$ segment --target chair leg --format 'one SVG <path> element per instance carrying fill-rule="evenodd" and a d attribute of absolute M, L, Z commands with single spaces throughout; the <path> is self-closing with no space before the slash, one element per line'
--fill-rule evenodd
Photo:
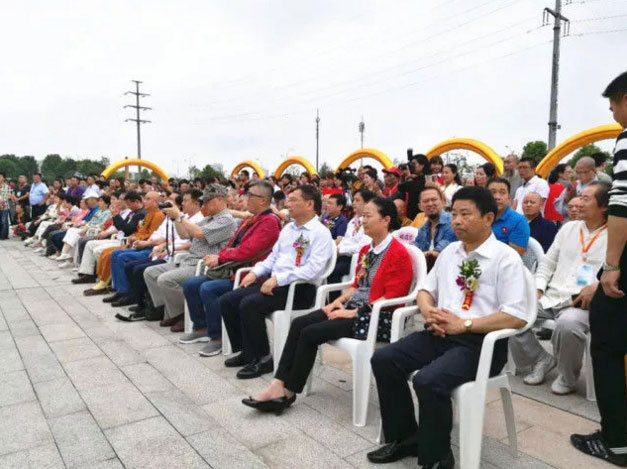
<path fill-rule="evenodd" d="M 514 412 L 511 391 L 509 388 L 503 387 L 500 390 L 503 408 L 510 447 L 510 451 L 513 457 L 518 457 L 517 440 L 516 425 Z"/>
<path fill-rule="evenodd" d="M 511 351 L 508 346 L 508 360 L 505 366 L 505 372 L 514 376 L 516 375 L 516 366 Z"/>
<path fill-rule="evenodd" d="M 307 382 L 305 388 L 305 396 L 307 396 L 311 395 L 312 391 L 313 379 L 314 374 L 313 369 L 312 369 L 308 377 Z M 322 351 L 321 347 L 318 347 L 317 355 L 317 359 L 321 364 L 322 362 Z"/>
<path fill-rule="evenodd" d="M 466 469 L 479 469 L 482 446 L 483 422 L 483 417 L 485 402 L 480 399 L 472 389 L 461 390 L 457 404 L 459 415 L 460 453 L 460 467 Z"/>
<path fill-rule="evenodd" d="M 186 334 L 191 333 L 192 331 L 192 323 L 189 310 L 187 304 L 187 302 L 185 302 L 184 311 L 184 330 Z"/>
<path fill-rule="evenodd" d="M 273 347 L 274 373 L 276 373 L 283 349 L 287 339 L 291 322 L 291 313 L 282 312 L 275 312 L 272 319 L 273 331 Z"/>
<path fill-rule="evenodd" d="M 369 400 L 371 374 L 370 355 L 360 355 L 358 352 L 356 357 L 353 358 L 353 424 L 358 427 L 362 427 L 366 425 Z"/>
<path fill-rule="evenodd" d="M 594 379 L 590 348 L 590 334 L 588 334 L 586 340 L 586 361 L 585 366 L 586 388 L 586 396 L 587 400 L 592 401 L 596 401 L 596 395 Z"/>
<path fill-rule="evenodd" d="M 228 334 L 228 332 L 226 328 L 223 320 L 221 321 L 222 325 L 222 351 L 223 355 L 228 355 L 232 353 L 232 350 L 230 340 Z"/>

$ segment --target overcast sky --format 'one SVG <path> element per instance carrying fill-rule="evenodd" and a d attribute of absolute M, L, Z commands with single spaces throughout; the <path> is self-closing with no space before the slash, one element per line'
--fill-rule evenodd
<path fill-rule="evenodd" d="M 334 167 L 359 146 L 358 124 L 363 114 L 366 126 L 364 146 L 377 148 L 392 158 L 404 159 L 407 146 L 419 153 L 450 137 L 478 138 L 501 154 L 520 150 L 527 140 L 547 139 L 549 103 L 552 28 L 542 26 L 542 8 L 555 5 L 552 0 L 372 0 L 282 1 L 196 0 L 18 1 L 0 0 L 1 88 L 0 152 L 42 157 L 51 152 L 74 157 L 109 157 L 112 161 L 136 155 L 135 124 L 123 122 L 134 114 L 123 106 L 133 101 L 123 93 L 132 88 L 131 79 L 142 80 L 145 92 L 152 94 L 142 103 L 155 109 L 144 116 L 153 122 L 142 127 L 143 157 L 162 166 L 167 172 L 182 175 L 190 164 L 221 163 L 228 170 L 243 159 L 255 159 L 272 171 L 286 155 L 301 155 L 315 162 L 315 114 L 320 109 L 320 158 Z M 627 67 L 627 0 L 587 0 L 564 6 L 563 14 L 572 20 L 570 36 L 562 40 L 558 142 L 584 129 L 612 122 L 606 101 L 599 96 L 606 84 Z"/>

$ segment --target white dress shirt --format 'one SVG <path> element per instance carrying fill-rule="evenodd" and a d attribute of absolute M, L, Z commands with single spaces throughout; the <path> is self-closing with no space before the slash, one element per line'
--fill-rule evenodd
<path fill-rule="evenodd" d="M 256 264 L 253 271 L 257 277 L 265 276 L 269 274 L 276 277 L 279 286 L 285 286 L 296 280 L 319 284 L 328 262 L 331 257 L 335 248 L 330 232 L 315 216 L 310 221 L 299 227 L 293 222 L 286 225 L 282 230 L 277 241 L 274 245 L 270 254 L 265 260 Z M 308 241 L 299 266 L 295 266 L 297 254 L 293 245 L 301 235 Z"/>
<path fill-rule="evenodd" d="M 367 244 L 371 243 L 371 238 L 365 234 L 363 226 L 362 217 L 360 216 L 356 216 L 349 221 L 346 232 L 338 245 L 338 255 L 345 255 L 349 256 L 359 252 Z"/>
<path fill-rule="evenodd" d="M 553 243 L 538 268 L 536 275 L 536 288 L 545 292 L 539 301 L 543 308 L 561 307 L 570 304 L 573 295 L 579 294 L 584 285 L 577 285 L 577 268 L 584 263 L 579 233 L 581 228 L 584 235 L 584 245 L 587 246 L 590 240 L 599 232 L 599 236 L 586 253 L 586 263 L 590 265 L 595 276 L 604 263 L 607 244 L 607 230 L 602 227 L 590 233 L 584 221 L 576 220 L 567 223 L 561 227 L 556 236 Z"/>
<path fill-rule="evenodd" d="M 524 266 L 520 257 L 514 249 L 496 239 L 493 233 L 489 238 L 473 251 L 467 254 L 461 241 L 452 242 L 440 253 L 433 268 L 427 276 L 424 288 L 435 300 L 437 307 L 446 309 L 465 320 L 488 316 L 497 312 L 502 312 L 523 320 L 527 321 Z M 478 280 L 478 287 L 474 292 L 472 303 L 469 310 L 462 310 L 465 294 L 456 283 L 459 272 L 459 266 L 467 259 L 478 259 L 481 274 Z"/>
<path fill-rule="evenodd" d="M 515 199 L 517 202 L 516 211 L 521 214 L 523 214 L 523 201 L 526 194 L 533 192 L 537 193 L 541 197 L 546 200 L 549 194 L 549 186 L 547 181 L 536 175 L 534 175 L 529 181 L 525 182 L 516 190 Z"/>

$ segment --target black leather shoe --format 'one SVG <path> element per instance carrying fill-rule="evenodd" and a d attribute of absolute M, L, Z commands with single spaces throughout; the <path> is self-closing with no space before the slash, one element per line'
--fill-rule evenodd
<path fill-rule="evenodd" d="M 141 310 L 145 316 L 146 320 L 151 321 L 163 321 L 165 308 L 163 305 L 155 308 L 145 308 Z"/>
<path fill-rule="evenodd" d="M 97 277 L 94 275 L 84 275 L 79 277 L 71 280 L 73 284 L 83 284 L 94 283 L 97 281 Z"/>
<path fill-rule="evenodd" d="M 141 305 L 137 304 L 136 305 L 130 306 L 129 309 L 130 312 L 136 312 L 140 310 L 140 309 L 144 309 Z"/>
<path fill-rule="evenodd" d="M 263 362 L 256 359 L 254 361 L 248 364 L 243 368 L 237 372 L 236 377 L 239 379 L 251 379 L 259 377 L 265 374 L 273 372 L 273 360 L 271 359 L 267 360 Z"/>
<path fill-rule="evenodd" d="M 281 415 L 284 410 L 289 407 L 295 402 L 296 398 L 296 394 L 294 394 L 289 398 L 285 396 L 280 398 L 266 401 L 258 401 L 250 397 L 242 400 L 242 403 L 247 406 L 254 408 L 262 412 L 273 413 L 277 415 Z"/>
<path fill-rule="evenodd" d="M 242 352 L 237 355 L 226 359 L 224 363 L 226 367 L 241 367 L 245 366 L 249 364 L 249 361 L 244 358 Z"/>
<path fill-rule="evenodd" d="M 117 301 L 121 299 L 123 295 L 118 293 L 116 293 L 108 297 L 103 298 L 102 302 L 103 301 L 105 303 L 112 303 Z"/>
<path fill-rule="evenodd" d="M 116 307 L 122 307 L 132 305 L 136 303 L 136 301 L 131 297 L 127 295 L 123 295 L 120 299 L 111 303 L 111 306 Z"/>
<path fill-rule="evenodd" d="M 416 457 L 418 453 L 417 444 L 405 444 L 395 441 L 385 445 L 378 449 L 367 454 L 367 459 L 372 463 L 391 463 L 410 456 Z"/>
<path fill-rule="evenodd" d="M 425 469 L 455 469 L 455 460 L 452 452 L 449 453 L 444 459 L 431 463 L 419 465 L 420 468 Z"/>

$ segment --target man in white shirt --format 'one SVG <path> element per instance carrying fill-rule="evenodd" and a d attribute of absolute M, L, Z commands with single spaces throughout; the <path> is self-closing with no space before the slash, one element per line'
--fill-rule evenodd
<path fill-rule="evenodd" d="M 314 186 L 302 185 L 288 195 L 287 206 L 293 221 L 284 227 L 270 255 L 263 261 L 256 264 L 253 270 L 244 277 L 239 288 L 220 297 L 220 309 L 233 348 L 236 352 L 241 346 L 241 353 L 224 361 L 227 367 L 243 367 L 237 374 L 238 379 L 251 379 L 273 371 L 273 365 L 264 318 L 285 307 L 290 283 L 297 281 L 308 282 L 297 286 L 294 298 L 294 308 L 301 309 L 311 306 L 314 302 L 317 287 L 335 248 L 330 232 L 318 219 L 316 214 L 321 208 L 321 194 Z M 257 281 L 262 278 L 266 279 L 262 284 Z"/>
<path fill-rule="evenodd" d="M 496 202 L 488 190 L 480 187 L 463 187 L 453 196 L 452 226 L 459 240 L 448 245 L 440 254 L 417 298 L 418 305 L 425 319 L 427 330 L 416 332 L 375 352 L 371 360 L 372 368 L 377 384 L 384 433 L 387 444 L 367 455 L 370 461 L 376 463 L 392 462 L 411 455 L 417 455 L 420 467 L 454 469 L 454 460 L 450 445 L 450 436 L 453 420 L 451 398 L 453 390 L 464 383 L 475 379 L 483 340 L 488 332 L 508 328 L 522 328 L 527 322 L 524 266 L 516 251 L 496 239 L 491 230 L 497 211 Z M 495 344 L 491 375 L 498 374 L 507 360 L 507 341 L 500 341 Z M 415 370 L 420 370 L 412 379 L 419 405 L 420 420 L 416 424 L 412 398 L 407 379 Z M 458 283 L 460 277 L 477 288 L 471 293 L 461 290 Z M 466 276 L 456 267 L 464 265 Z"/>
<path fill-rule="evenodd" d="M 581 219 L 567 223 L 561 228 L 536 273 L 536 284 L 538 292 L 538 321 L 557 320 L 552 337 L 554 357 L 547 353 L 530 330 L 509 340 L 514 362 L 519 368 L 532 366 L 531 373 L 523 378 L 526 385 L 541 385 L 550 370 L 557 366 L 559 374 L 551 386 L 552 392 L 559 395 L 569 394 L 575 391 L 581 368 L 589 326 L 588 306 L 598 286 L 596 275 L 602 266 L 607 245 L 607 214 L 609 199 L 609 185 L 597 181 L 586 187 L 581 196 L 582 202 Z"/>
<path fill-rule="evenodd" d="M 549 194 L 549 186 L 547 181 L 537 176 L 535 170 L 537 163 L 533 158 L 527 157 L 521 159 L 518 165 L 519 173 L 520 177 L 523 179 L 523 183 L 516 191 L 513 203 L 512 204 L 512 209 L 523 215 L 522 205 L 525 195 L 530 192 L 538 193 L 541 197 L 543 206 Z"/>

